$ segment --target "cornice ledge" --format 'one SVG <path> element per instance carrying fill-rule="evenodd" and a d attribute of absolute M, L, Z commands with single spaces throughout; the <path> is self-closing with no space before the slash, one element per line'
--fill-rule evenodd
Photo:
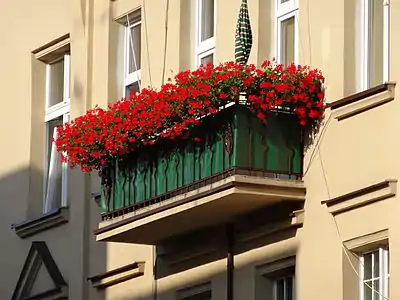
<path fill-rule="evenodd" d="M 24 239 L 28 237 L 32 236 L 36 234 L 61 225 L 68 222 L 69 218 L 69 211 L 68 207 L 63 207 L 56 210 L 42 215 L 42 216 L 16 224 L 12 224 L 11 228 L 15 230 L 16 234 L 21 238 Z"/>
<path fill-rule="evenodd" d="M 389 231 L 388 229 L 384 229 L 382 230 L 366 234 L 362 236 L 360 236 L 344 241 L 344 244 L 346 248 L 354 252 L 366 252 L 376 248 L 377 246 L 382 245 L 387 245 L 389 237 Z"/>
<path fill-rule="evenodd" d="M 92 282 L 93 286 L 98 289 L 104 289 L 109 287 L 129 280 L 140 276 L 144 275 L 145 262 L 134 262 L 134 263 L 115 269 L 109 271 L 89 278 L 87 279 Z"/>
<path fill-rule="evenodd" d="M 340 100 L 327 104 L 327 107 L 331 109 L 334 118 L 340 121 L 364 112 L 368 110 L 392 101 L 395 99 L 395 90 L 396 82 L 390 82 L 383 84 L 362 92 L 354 94 Z"/>
<path fill-rule="evenodd" d="M 326 205 L 330 213 L 334 215 L 346 212 L 369 204 L 386 199 L 392 197 L 396 196 L 397 192 L 397 180 L 393 179 L 388 179 L 383 181 L 354 191 L 337 197 L 332 199 L 322 201 L 321 204 Z"/>

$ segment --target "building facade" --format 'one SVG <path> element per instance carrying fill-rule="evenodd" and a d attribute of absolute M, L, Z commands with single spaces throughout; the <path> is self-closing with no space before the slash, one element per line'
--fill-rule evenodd
<path fill-rule="evenodd" d="M 400 75 L 400 59 L 396 55 L 400 47 L 400 0 L 247 0 L 254 39 L 249 62 L 257 65 L 274 57 L 283 64 L 294 62 L 321 69 L 326 77 L 326 108 L 325 118 L 313 142 L 304 152 L 301 174 L 295 177 L 273 177 L 256 174 L 229 174 L 219 180 L 205 181 L 189 190 L 168 195 L 168 201 L 145 202 L 145 206 L 102 212 L 98 199 L 103 190 L 98 174 L 84 175 L 79 169 L 69 169 L 56 154 L 52 141 L 56 137 L 55 128 L 82 114 L 95 105 L 103 107 L 144 87 L 159 87 L 178 72 L 211 62 L 216 63 L 234 60 L 235 30 L 241 0 L 105 0 L 35 1 L 2 2 L 0 25 L 2 44 L 0 53 L 2 104 L 0 112 L 0 132 L 2 138 L 0 176 L 0 238 L 2 242 L 0 261 L 0 299 L 69 299 L 73 300 L 144 299 L 200 299 L 291 300 L 316 299 L 337 300 L 400 299 L 400 269 L 396 268 L 400 253 L 397 189 L 400 166 L 397 157 L 400 144 L 395 134 L 400 122 L 395 115 L 400 108 L 395 92 L 397 79 Z"/>

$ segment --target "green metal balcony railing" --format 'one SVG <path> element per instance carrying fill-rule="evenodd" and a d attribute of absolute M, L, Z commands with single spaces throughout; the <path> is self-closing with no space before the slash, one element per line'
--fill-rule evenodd
<path fill-rule="evenodd" d="M 101 198 L 102 220 L 110 219 L 188 192 L 235 174 L 245 174 L 255 176 L 264 176 L 277 178 L 300 179 L 302 175 L 303 152 L 300 126 L 297 117 L 291 113 L 277 112 L 268 116 L 266 125 L 254 116 L 245 105 L 236 104 L 222 110 L 215 115 L 203 118 L 200 125 L 192 130 L 192 135 L 200 137 L 201 141 L 197 143 L 191 140 L 163 140 L 153 145 L 137 151 L 123 161 L 111 161 L 102 171 L 102 189 Z"/>

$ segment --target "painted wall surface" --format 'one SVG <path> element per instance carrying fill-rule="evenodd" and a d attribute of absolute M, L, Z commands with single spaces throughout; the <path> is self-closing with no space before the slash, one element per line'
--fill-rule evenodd
<path fill-rule="evenodd" d="M 77 300 L 96 299 L 153 299 L 156 292 L 160 300 L 176 299 L 176 291 L 200 283 L 211 281 L 213 300 L 226 298 L 226 262 L 223 258 L 161 278 L 155 283 L 153 279 L 155 249 L 151 246 L 96 242 L 93 233 L 100 220 L 99 208 L 90 198 L 91 192 L 99 192 L 99 181 L 96 174 L 89 177 L 76 170 L 69 171 L 69 222 L 25 239 L 20 239 L 10 227 L 14 224 L 40 216 L 43 180 L 44 111 L 37 85 L 43 72 L 33 56 L 33 51 L 69 33 L 71 44 L 72 80 L 71 117 L 77 117 L 96 104 L 105 107 L 123 96 L 123 34 L 117 20 L 134 10 L 142 9 L 142 86 L 160 87 L 162 81 L 187 68 L 194 68 L 195 28 L 194 0 L 165 0 L 80 0 L 60 1 L 40 0 L 36 1 L 22 0 L 17 1 L 1 1 L 0 22 L 1 49 L 0 54 L 0 89 L 1 93 L 0 126 L 1 141 L 0 154 L 0 217 L 1 265 L 0 299 L 10 299 L 21 271 L 32 241 L 45 241 L 69 287 L 69 299 Z M 296 255 L 296 300 L 321 299 L 327 300 L 354 299 L 358 286 L 348 287 L 342 278 L 354 277 L 343 252 L 342 242 L 381 230 L 388 229 L 391 263 L 390 299 L 400 299 L 400 269 L 396 267 L 400 258 L 400 227 L 398 223 L 398 196 L 333 217 L 321 202 L 388 179 L 400 179 L 399 142 L 396 132 L 400 125 L 397 113 L 400 109 L 400 101 L 395 100 L 342 121 L 336 120 L 328 109 L 318 140 L 306 153 L 304 181 L 307 189 L 304 226 L 289 237 L 277 234 L 274 241 L 236 255 L 235 286 L 235 299 L 256 300 L 258 280 L 257 267 L 288 256 Z M 356 14 L 359 4 L 357 0 L 299 0 L 298 22 L 299 30 L 299 63 L 322 69 L 326 77 L 327 101 L 332 102 L 359 90 L 359 51 Z M 248 0 L 254 38 L 250 62 L 258 64 L 275 56 L 276 20 L 274 16 L 275 0 Z M 234 59 L 234 37 L 240 0 L 216 0 L 216 57 L 218 62 Z M 99 291 L 86 278 L 138 261 L 145 261 L 145 275 Z M 400 79 L 400 29 L 400 0 L 390 0 L 390 81 Z M 42 279 L 36 283 L 35 289 L 43 290 L 52 282 Z"/>

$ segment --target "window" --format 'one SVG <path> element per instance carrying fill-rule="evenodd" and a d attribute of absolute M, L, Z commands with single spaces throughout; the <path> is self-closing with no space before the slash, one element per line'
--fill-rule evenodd
<path fill-rule="evenodd" d="M 46 64 L 46 96 L 45 117 L 46 143 L 45 152 L 44 199 L 43 212 L 46 213 L 61 207 L 67 205 L 67 163 L 62 161 L 56 149 L 55 143 L 51 141 L 57 138 L 57 127 L 62 125 L 69 120 L 70 104 L 70 54 L 65 54 Z"/>
<path fill-rule="evenodd" d="M 277 7 L 276 11 L 277 23 L 277 58 L 278 62 L 284 65 L 288 65 L 293 62 L 297 63 L 298 24 L 297 20 L 298 14 L 298 7 L 297 0 L 277 0 Z"/>
<path fill-rule="evenodd" d="M 373 251 L 362 254 L 360 261 L 360 273 L 361 277 L 360 290 L 361 300 L 384 300 L 389 298 L 389 252 L 386 247 L 382 247 Z"/>
<path fill-rule="evenodd" d="M 274 283 L 274 300 L 294 300 L 294 290 L 295 292 L 294 285 L 294 277 L 293 275 L 289 275 L 275 280 Z"/>
<path fill-rule="evenodd" d="M 389 73 L 389 11 L 388 0 L 362 0 L 363 6 L 362 14 L 363 26 L 362 45 L 363 43 L 363 59 L 361 63 L 362 81 L 362 89 L 367 89 L 385 82 L 388 81 Z"/>
<path fill-rule="evenodd" d="M 261 266 L 256 269 L 255 292 L 255 299 L 260 300 L 264 299 L 279 300 L 295 300 L 295 257 L 289 257 Z"/>
<path fill-rule="evenodd" d="M 184 289 L 177 292 L 177 299 L 182 300 L 211 300 L 212 298 L 211 287 L 210 283 L 207 283 L 195 286 Z"/>
<path fill-rule="evenodd" d="M 214 62 L 215 58 L 215 0 L 197 0 L 197 32 L 196 59 L 196 65 L 206 64 L 209 62 Z"/>
<path fill-rule="evenodd" d="M 124 70 L 125 74 L 124 85 L 124 96 L 127 97 L 132 93 L 140 90 L 141 74 L 141 15 L 139 11 L 125 17 L 124 23 L 125 27 L 125 63 Z"/>

